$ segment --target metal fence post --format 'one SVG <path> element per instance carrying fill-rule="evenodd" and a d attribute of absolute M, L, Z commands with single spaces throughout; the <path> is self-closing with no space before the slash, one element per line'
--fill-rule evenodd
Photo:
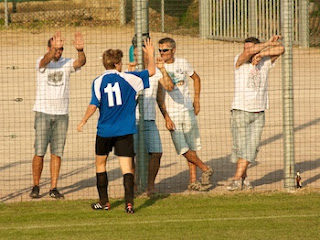
<path fill-rule="evenodd" d="M 283 114 L 283 139 L 284 161 L 284 188 L 289 191 L 294 189 L 295 181 L 295 170 L 294 147 L 294 121 L 293 92 L 293 70 L 292 66 L 293 62 L 293 55 L 292 51 L 293 39 L 293 9 L 292 0 L 282 0 L 281 17 L 283 44 L 285 48 L 285 52 L 282 58 L 282 82 Z"/>
<path fill-rule="evenodd" d="M 165 11 L 164 0 L 161 0 L 161 31 L 164 32 L 165 30 Z"/>
<path fill-rule="evenodd" d="M 139 114 L 140 112 L 139 121 L 138 143 L 139 148 L 138 148 L 136 173 L 136 183 L 138 184 L 139 190 L 144 190 L 146 186 L 148 173 L 148 163 L 145 149 L 144 144 L 144 100 L 143 102 L 144 97 L 143 90 L 139 94 L 139 100 L 138 98 L 139 106 Z M 149 33 L 149 27 L 148 0 L 136 0 L 136 16 L 135 27 L 137 38 L 138 62 L 138 69 L 143 71 L 143 58 L 142 41 L 143 33 Z"/>
<path fill-rule="evenodd" d="M 305 47 L 309 47 L 309 0 L 300 0 L 299 3 L 300 4 L 299 9 L 299 38 L 300 46 Z"/>
<path fill-rule="evenodd" d="M 120 15 L 120 23 L 121 25 L 125 25 L 127 22 L 127 16 L 126 12 L 127 6 L 126 8 L 127 2 L 126 0 L 121 0 L 120 13 L 121 17 Z"/>
<path fill-rule="evenodd" d="M 258 20 L 257 13 L 257 1 L 255 0 L 249 0 L 248 13 L 248 18 L 249 24 L 248 22 L 249 31 L 249 35 L 254 37 L 258 37 L 257 24 Z"/>
<path fill-rule="evenodd" d="M 201 39 L 205 39 L 209 36 L 210 32 L 209 25 L 210 27 L 210 17 L 209 10 L 210 2 L 207 0 L 200 0 L 199 3 L 199 9 L 200 13 L 199 16 L 199 20 L 200 24 L 199 25 L 200 29 L 199 30 Z"/>
<path fill-rule="evenodd" d="M 5 16 L 5 27 L 8 27 L 9 19 L 8 8 L 8 4 L 7 0 L 4 1 Z"/>

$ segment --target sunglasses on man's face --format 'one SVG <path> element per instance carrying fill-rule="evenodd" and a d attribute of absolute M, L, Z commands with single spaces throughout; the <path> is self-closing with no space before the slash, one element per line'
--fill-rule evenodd
<path fill-rule="evenodd" d="M 173 50 L 171 48 L 169 49 L 159 49 L 160 54 L 162 52 L 168 52 L 169 50 Z"/>

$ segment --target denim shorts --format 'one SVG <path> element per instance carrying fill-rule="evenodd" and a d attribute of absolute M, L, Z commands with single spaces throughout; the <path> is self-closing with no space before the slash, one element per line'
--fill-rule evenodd
<path fill-rule="evenodd" d="M 39 156 L 43 156 L 46 154 L 47 148 L 50 142 L 50 150 L 51 154 L 53 154 L 57 156 L 62 157 L 64 149 L 68 127 L 68 119 L 69 119 L 68 115 L 55 115 L 47 114 L 40 112 L 35 112 L 35 122 L 34 126 L 35 130 L 35 141 L 34 146 L 35 150 L 35 154 Z"/>
<path fill-rule="evenodd" d="M 174 122 L 175 126 L 175 130 L 170 132 L 177 154 L 181 155 L 185 153 L 189 150 L 196 151 L 200 150 L 201 148 L 200 136 L 198 126 L 197 119 L 195 115 L 193 110 L 189 111 L 186 111 L 182 112 L 177 116 L 171 117 L 171 120 Z"/>
<path fill-rule="evenodd" d="M 232 151 L 230 161 L 236 163 L 240 157 L 241 158 L 246 160 L 251 163 L 254 163 L 257 156 L 259 150 L 259 146 L 263 129 L 265 124 L 265 115 L 264 111 L 255 113 L 253 112 L 248 112 L 240 110 L 232 110 L 231 117 L 231 126 L 233 141 Z"/>
<path fill-rule="evenodd" d="M 162 153 L 162 146 L 159 131 L 155 122 L 156 121 L 148 120 L 144 120 L 144 143 L 147 153 Z M 136 154 L 138 151 L 139 144 L 138 139 L 138 134 L 134 134 L 134 150 Z M 137 127 L 139 130 L 138 121 L 137 123 Z"/>

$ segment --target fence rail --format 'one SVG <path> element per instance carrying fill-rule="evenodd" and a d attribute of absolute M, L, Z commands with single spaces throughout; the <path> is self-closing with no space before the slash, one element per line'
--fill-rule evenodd
<path fill-rule="evenodd" d="M 271 0 L 267 1 L 263 0 L 207 0 L 209 24 L 207 25 L 209 29 L 207 38 L 220 40 L 237 41 L 242 40 L 249 36 L 255 36 L 264 41 L 268 39 L 273 35 L 277 34 L 281 34 L 280 28 L 281 24 L 281 13 L 282 9 L 280 0 Z M 293 28 L 293 42 L 296 44 L 307 45 L 305 38 L 308 38 L 309 29 L 307 16 L 308 14 L 308 1 L 304 1 L 293 0 L 293 4 L 292 13 L 294 17 Z"/>

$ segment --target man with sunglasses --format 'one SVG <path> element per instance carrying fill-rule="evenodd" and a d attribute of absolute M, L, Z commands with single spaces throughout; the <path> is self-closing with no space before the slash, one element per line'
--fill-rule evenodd
<path fill-rule="evenodd" d="M 148 197 L 152 197 L 155 196 L 155 180 L 158 173 L 160 167 L 160 163 L 162 155 L 162 145 L 158 128 L 156 124 L 156 103 L 159 103 L 159 98 L 163 98 L 162 94 L 159 96 L 158 86 L 160 85 L 168 91 L 173 91 L 173 84 L 164 67 L 164 63 L 161 58 L 157 58 L 156 65 L 157 66 L 156 70 L 155 75 L 149 78 L 150 86 L 149 88 L 143 90 L 144 94 L 143 96 L 144 130 L 143 132 L 144 136 L 144 143 L 146 151 L 149 157 L 148 162 L 148 169 L 147 188 L 146 192 Z M 138 59 L 137 39 L 136 34 L 132 40 L 133 52 L 133 61 L 129 62 L 128 70 L 134 72 L 136 70 Z M 148 54 L 144 50 L 143 54 L 144 62 L 144 68 L 147 69 L 149 64 L 149 58 Z M 135 155 L 138 151 L 138 132 L 134 136 L 134 147 Z M 137 127 L 139 130 L 139 106 L 137 106 L 136 111 L 136 117 Z M 148 34 L 145 38 L 150 39 Z M 144 49 L 146 47 L 143 45 Z"/>
<path fill-rule="evenodd" d="M 189 190 L 206 191 L 212 186 L 211 181 L 211 177 L 213 174 L 213 169 L 202 162 L 198 156 L 196 151 L 201 150 L 200 136 L 196 117 L 200 110 L 200 78 L 187 61 L 187 60 L 180 58 L 175 58 L 176 46 L 174 39 L 170 38 L 164 38 L 159 41 L 159 50 L 161 57 L 165 63 L 165 68 L 167 72 L 174 84 L 174 88 L 171 92 L 163 90 L 164 92 L 164 104 L 161 105 L 161 111 L 165 119 L 167 128 L 170 132 L 177 154 L 181 154 L 187 159 L 188 163 L 190 176 L 188 188 Z M 189 76 L 194 80 L 194 101 L 192 102 L 189 92 L 188 81 Z M 197 181 L 196 168 L 197 166 L 202 170 L 201 182 Z"/>
<path fill-rule="evenodd" d="M 49 193 L 50 197 L 60 199 L 65 197 L 57 189 L 57 184 L 61 162 L 61 158 L 63 154 L 68 126 L 69 98 L 69 86 L 70 74 L 79 70 L 86 62 L 86 57 L 84 51 L 84 42 L 81 33 L 76 33 L 73 44 L 79 54 L 77 59 L 62 58 L 62 54 L 64 49 L 64 42 L 59 31 L 53 37 L 48 40 L 47 53 L 42 57 L 38 58 L 36 65 L 37 77 L 37 87 L 36 100 L 33 109 L 35 112 L 35 141 L 34 145 L 35 149 L 35 154 L 32 165 L 33 179 L 34 184 L 31 192 L 29 196 L 32 198 L 38 198 L 40 189 L 39 184 L 43 166 L 43 162 L 49 143 L 50 145 L 51 159 L 50 163 L 51 183 L 51 187 Z"/>

